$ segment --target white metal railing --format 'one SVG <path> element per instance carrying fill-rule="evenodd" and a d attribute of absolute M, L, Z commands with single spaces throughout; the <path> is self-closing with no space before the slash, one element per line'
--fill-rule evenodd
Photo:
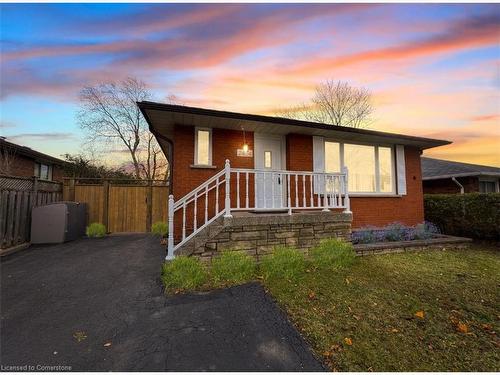
<path fill-rule="evenodd" d="M 300 171 L 231 168 L 229 160 L 226 160 L 224 169 L 220 171 L 198 187 L 174 203 L 174 195 L 169 195 L 169 203 L 168 216 L 169 230 L 167 259 L 173 259 L 175 250 L 194 236 L 220 216 L 231 217 L 231 211 L 266 210 L 287 211 L 291 215 L 293 210 L 319 209 L 326 211 L 333 209 L 344 209 L 344 212 L 350 212 L 350 201 L 348 191 L 348 172 L 346 167 L 340 173 L 327 173 Z M 182 211 L 182 226 L 178 242 L 174 244 L 174 216 L 177 211 Z M 187 233 L 187 225 L 192 221 L 192 226 Z M 224 200 L 224 206 L 220 208 L 219 201 Z M 200 205 L 203 212 L 199 215 Z"/>

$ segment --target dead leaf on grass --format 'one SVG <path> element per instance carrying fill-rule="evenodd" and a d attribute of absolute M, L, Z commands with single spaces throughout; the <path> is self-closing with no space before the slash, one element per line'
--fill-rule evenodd
<path fill-rule="evenodd" d="M 467 333 L 469 332 L 469 328 L 468 328 L 467 324 L 463 323 L 464 322 L 459 322 L 457 325 L 457 330 L 462 333 Z"/>
<path fill-rule="evenodd" d="M 344 339 L 344 341 L 347 345 L 352 346 L 353 343 L 351 338 L 347 337 Z"/>
<path fill-rule="evenodd" d="M 425 314 L 424 311 L 420 310 L 421 311 L 417 311 L 415 314 L 415 316 L 421 319 L 424 319 Z"/>
<path fill-rule="evenodd" d="M 86 339 L 87 337 L 87 335 L 82 331 L 78 331 L 74 333 L 73 336 L 77 341 L 78 342 L 80 342 Z"/>
<path fill-rule="evenodd" d="M 311 291 L 308 296 L 308 297 L 310 300 L 315 299 L 316 295 L 314 291 Z"/>
<path fill-rule="evenodd" d="M 395 328 L 392 328 L 391 331 L 393 333 L 399 333 L 399 330 Z"/>

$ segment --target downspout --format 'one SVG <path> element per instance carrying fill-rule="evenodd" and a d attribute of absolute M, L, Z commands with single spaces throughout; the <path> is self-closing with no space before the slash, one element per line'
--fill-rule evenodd
<path fill-rule="evenodd" d="M 455 177 L 452 177 L 452 181 L 460 188 L 460 194 L 464 194 L 464 186 L 459 182 L 458 181 Z"/>

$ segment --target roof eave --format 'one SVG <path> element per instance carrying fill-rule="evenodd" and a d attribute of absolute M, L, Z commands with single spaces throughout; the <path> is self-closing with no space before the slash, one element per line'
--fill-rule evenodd
<path fill-rule="evenodd" d="M 363 129 L 343 127 L 339 126 L 292 119 L 251 114 L 247 114 L 193 107 L 182 106 L 170 104 L 160 103 L 146 101 L 137 103 L 151 129 L 155 128 L 148 114 L 148 110 L 164 111 L 177 113 L 216 117 L 230 119 L 252 121 L 256 122 L 278 124 L 284 126 L 295 127 L 345 133 L 354 133 L 366 137 L 371 137 L 385 138 L 389 140 L 398 140 L 403 143 L 406 142 L 418 147 L 422 150 L 435 147 L 451 144 L 452 142 L 446 140 L 442 140 L 391 133 Z"/>

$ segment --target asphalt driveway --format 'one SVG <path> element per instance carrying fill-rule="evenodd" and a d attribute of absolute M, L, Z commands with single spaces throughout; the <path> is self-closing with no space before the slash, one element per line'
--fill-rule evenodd
<path fill-rule="evenodd" d="M 70 366 L 60 369 L 110 371 L 158 370 L 195 371 L 209 370 L 218 371 L 307 371 L 324 370 L 312 354 L 307 345 L 259 284 L 254 283 L 215 292 L 164 297 L 159 277 L 160 266 L 164 253 L 157 239 L 144 235 L 121 235 L 98 239 L 84 239 L 61 245 L 35 246 L 1 261 L 1 364 L 3 370 L 13 369 L 7 366 L 22 366 L 17 369 L 59 369 L 39 366 Z"/>

